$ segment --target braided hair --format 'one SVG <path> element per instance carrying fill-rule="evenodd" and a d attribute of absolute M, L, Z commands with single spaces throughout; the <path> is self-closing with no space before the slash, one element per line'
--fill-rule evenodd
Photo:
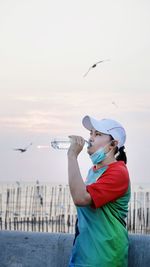
<path fill-rule="evenodd" d="M 116 146 L 114 153 L 116 156 L 116 160 L 119 161 L 124 161 L 125 164 L 127 164 L 127 158 L 125 150 L 124 152 L 125 146 L 123 146 L 119 148 L 117 147 Z M 112 141 L 115 139 L 110 135 Z M 119 155 L 116 155 L 117 154 Z"/>

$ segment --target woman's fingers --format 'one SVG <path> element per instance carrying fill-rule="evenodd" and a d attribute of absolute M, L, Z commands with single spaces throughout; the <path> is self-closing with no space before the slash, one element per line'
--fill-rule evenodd
<path fill-rule="evenodd" d="M 85 142 L 83 138 L 84 137 L 74 135 L 69 135 L 69 137 L 71 140 L 71 145 L 68 151 L 68 156 L 70 153 L 74 153 L 77 157 L 78 155 L 82 150 L 84 145 L 84 143 Z"/>
<path fill-rule="evenodd" d="M 71 135 L 67 137 L 71 138 L 74 143 L 77 143 L 81 145 L 82 147 L 84 145 L 85 141 L 83 137 L 74 135 Z"/>
<path fill-rule="evenodd" d="M 81 145 L 82 146 L 83 146 L 85 142 L 85 141 L 81 136 L 79 140 Z"/>

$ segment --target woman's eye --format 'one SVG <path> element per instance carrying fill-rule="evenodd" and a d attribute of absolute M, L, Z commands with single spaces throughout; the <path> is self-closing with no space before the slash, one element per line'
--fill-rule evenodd
<path fill-rule="evenodd" d="M 101 133 L 97 133 L 95 134 L 101 136 Z"/>

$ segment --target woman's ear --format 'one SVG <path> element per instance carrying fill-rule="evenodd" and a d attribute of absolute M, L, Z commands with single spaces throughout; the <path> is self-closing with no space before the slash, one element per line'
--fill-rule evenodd
<path fill-rule="evenodd" d="M 112 140 L 111 145 L 112 147 L 113 145 L 113 147 L 118 145 L 118 141 L 116 140 Z"/>

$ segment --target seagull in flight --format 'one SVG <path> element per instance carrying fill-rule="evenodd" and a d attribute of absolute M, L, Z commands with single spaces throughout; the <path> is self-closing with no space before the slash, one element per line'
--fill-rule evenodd
<path fill-rule="evenodd" d="M 101 60 L 93 64 L 83 76 L 84 77 L 86 77 L 89 72 L 91 69 L 96 67 L 97 65 L 106 61 L 110 61 L 110 59 L 105 59 L 107 60 Z"/>
<path fill-rule="evenodd" d="M 118 107 L 118 106 L 113 100 L 112 103 L 117 109 Z"/>
<path fill-rule="evenodd" d="M 23 148 L 16 148 L 13 150 L 21 152 L 22 153 L 26 152 L 28 148 L 33 144 L 31 142 L 27 147 Z"/>

